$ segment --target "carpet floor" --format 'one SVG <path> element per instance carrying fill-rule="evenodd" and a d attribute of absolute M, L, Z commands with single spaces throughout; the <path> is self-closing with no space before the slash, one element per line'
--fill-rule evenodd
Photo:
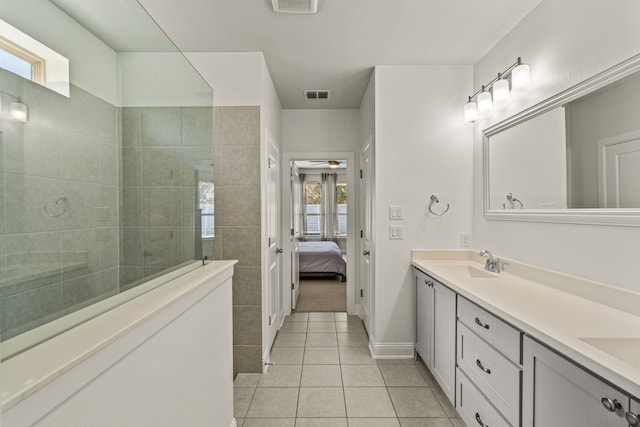
<path fill-rule="evenodd" d="M 341 282 L 340 279 L 329 278 L 323 279 L 300 280 L 300 293 L 295 312 L 346 312 L 346 282 Z"/>

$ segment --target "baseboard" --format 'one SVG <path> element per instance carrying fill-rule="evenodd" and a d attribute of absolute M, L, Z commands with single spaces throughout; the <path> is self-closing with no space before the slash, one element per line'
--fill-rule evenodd
<path fill-rule="evenodd" d="M 414 359 L 414 342 L 384 343 L 376 343 L 370 336 L 369 346 L 372 356 L 376 359 Z"/>

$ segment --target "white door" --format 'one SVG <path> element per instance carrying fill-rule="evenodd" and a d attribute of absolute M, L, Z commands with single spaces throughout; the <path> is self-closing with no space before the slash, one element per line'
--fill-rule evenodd
<path fill-rule="evenodd" d="M 609 138 L 598 142 L 599 182 L 600 207 L 609 208 L 640 208 L 640 193 L 637 186 L 640 181 L 640 131 L 634 132 Z"/>
<path fill-rule="evenodd" d="M 361 155 L 360 164 L 361 164 L 360 177 L 361 219 L 361 248 L 362 252 L 360 256 L 360 286 L 359 293 L 361 309 L 361 316 L 367 331 L 371 332 L 370 326 L 371 306 L 371 291 L 370 293 L 372 271 L 371 254 L 372 206 L 372 169 L 371 148 L 372 136 L 369 136 Z"/>
<path fill-rule="evenodd" d="M 265 313 L 263 317 L 265 328 L 265 343 L 263 347 L 264 353 L 268 354 L 279 326 L 279 314 L 281 305 L 281 257 L 282 249 L 280 245 L 280 233 L 279 226 L 280 222 L 279 209 L 280 201 L 279 160 L 279 150 L 269 131 L 266 129 L 267 141 L 266 166 L 267 170 L 265 187 L 267 246 L 266 262 L 268 267 L 265 279 L 266 281 L 264 288 Z"/>

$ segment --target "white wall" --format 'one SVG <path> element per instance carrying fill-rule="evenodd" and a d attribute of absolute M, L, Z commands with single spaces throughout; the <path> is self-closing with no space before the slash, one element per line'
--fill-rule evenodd
<path fill-rule="evenodd" d="M 476 248 L 492 250 L 495 254 L 628 289 L 640 291 L 640 284 L 636 279 L 640 274 L 640 265 L 637 261 L 640 248 L 640 228 L 494 221 L 488 221 L 483 218 L 481 130 L 557 93 L 640 52 L 640 32 L 637 27 L 640 14 L 640 2 L 633 0 L 618 0 L 613 8 L 608 2 L 572 0 L 543 0 L 520 24 L 476 64 L 474 71 L 474 89 L 490 80 L 519 56 L 531 66 L 532 84 L 530 89 L 514 96 L 504 108 L 496 110 L 485 120 L 476 122 L 474 128 L 474 239 Z"/>
<path fill-rule="evenodd" d="M 465 98 L 471 92 L 472 66 L 382 66 L 375 69 L 375 270 L 375 314 L 374 341 L 384 347 L 394 346 L 406 356 L 413 355 L 414 299 L 410 250 L 418 248 L 460 248 L 460 232 L 470 232 L 472 223 L 472 133 L 469 124 L 462 120 L 462 106 Z M 450 204 L 450 211 L 440 218 L 427 213 L 428 201 L 431 194 L 437 194 L 442 205 Z M 389 221 L 390 205 L 404 206 L 404 221 Z M 404 225 L 404 240 L 389 240 L 389 225 Z"/>
<path fill-rule="evenodd" d="M 133 53 L 117 53 L 120 80 L 119 97 L 118 105 L 123 107 L 134 106 L 142 107 L 163 106 L 211 106 L 213 97 L 211 88 L 180 52 L 144 53 L 137 52 Z"/>
<path fill-rule="evenodd" d="M 261 105 L 263 98 L 263 70 L 264 58 L 261 52 L 237 53 L 222 53 L 202 52 L 200 53 L 186 53 L 184 54 L 214 90 L 214 106 L 244 106 Z"/>
<path fill-rule="evenodd" d="M 303 152 L 344 151 L 359 152 L 361 140 L 360 127 L 360 114 L 358 109 L 284 109 L 283 114 L 283 151 L 290 152 Z"/>

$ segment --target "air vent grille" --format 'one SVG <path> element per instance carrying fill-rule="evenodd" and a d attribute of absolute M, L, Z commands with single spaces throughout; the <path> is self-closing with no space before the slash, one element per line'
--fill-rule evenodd
<path fill-rule="evenodd" d="M 330 96 L 330 91 L 328 90 L 304 90 L 304 93 L 305 99 L 310 100 L 328 100 Z"/>
<path fill-rule="evenodd" d="M 317 0 L 272 0 L 272 3 L 274 11 L 280 13 L 317 13 Z"/>

